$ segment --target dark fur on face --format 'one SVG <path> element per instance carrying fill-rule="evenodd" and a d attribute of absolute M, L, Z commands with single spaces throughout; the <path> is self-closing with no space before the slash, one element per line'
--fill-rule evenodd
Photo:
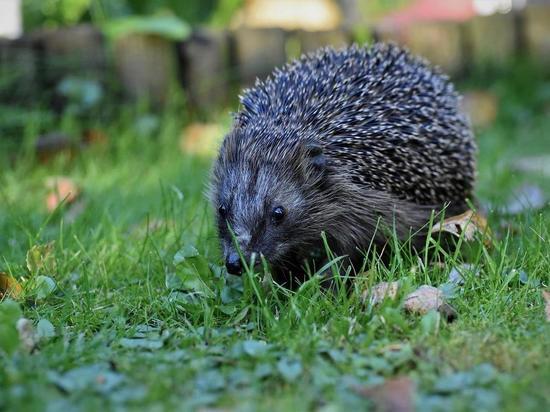
<path fill-rule="evenodd" d="M 242 128 L 237 127 L 224 141 L 217 164 L 213 173 L 212 201 L 217 208 L 217 223 L 222 245 L 223 252 L 226 257 L 236 252 L 232 234 L 246 260 L 254 253 L 264 256 L 272 265 L 279 266 L 289 265 L 298 251 L 311 243 L 318 242 L 321 231 L 324 226 L 324 220 L 318 217 L 321 205 L 317 205 L 318 197 L 316 193 L 322 192 L 324 170 L 318 150 L 297 139 L 292 139 L 284 135 L 289 130 L 279 130 L 279 138 L 273 139 L 269 133 L 265 133 L 265 138 L 260 137 L 263 132 L 252 127 Z M 249 134 L 255 135 L 254 139 L 247 138 Z M 261 147 L 251 147 L 251 145 L 261 145 Z"/>

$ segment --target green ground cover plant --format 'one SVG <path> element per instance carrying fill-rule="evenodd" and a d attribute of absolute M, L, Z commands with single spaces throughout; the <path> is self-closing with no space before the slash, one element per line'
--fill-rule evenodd
<path fill-rule="evenodd" d="M 518 187 L 528 184 L 550 194 L 550 179 L 539 173 L 516 172 L 513 166 L 519 157 L 550 154 L 549 82 L 522 81 L 526 76 L 480 79 L 499 99 L 500 110 L 496 123 L 476 132 L 480 150 L 478 195 L 495 238 L 492 246 L 481 246 L 467 255 L 449 254 L 439 266 L 403 251 L 387 266 L 371 261 L 349 290 L 343 287 L 326 290 L 316 276 L 293 292 L 283 289 L 265 277 L 249 271 L 241 277 L 228 276 L 221 266 L 211 211 L 204 195 L 211 158 L 182 153 L 178 148 L 181 132 L 188 120 L 172 108 L 157 116 L 157 126 L 141 130 L 139 125 L 152 115 L 136 109 L 123 109 L 117 120 L 101 126 L 109 140 L 105 144 L 92 145 L 72 156 L 60 156 L 38 165 L 27 142 L 15 158 L 5 153 L 0 178 L 0 271 L 23 287 L 14 297 L 7 293 L 0 303 L 0 410 L 191 410 L 217 407 L 232 410 L 365 410 L 410 395 L 418 410 L 545 410 L 550 404 L 550 329 L 541 292 L 550 282 L 550 209 L 527 203 L 522 213 L 504 213 Z M 403 295 L 425 284 L 441 288 L 459 316 L 449 324 L 435 311 L 422 316 L 403 312 Z M 82 193 L 71 205 L 67 199 L 51 212 L 47 211 L 45 182 L 53 176 L 69 176 Z M 364 289 L 379 282 L 397 280 L 403 286 L 398 298 L 375 305 L 363 302 Z M 68 133 L 80 133 L 78 121 L 64 116 L 58 126 Z M 22 316 L 34 331 L 28 343 L 14 325 Z M 40 124 L 28 124 L 24 140 L 31 143 Z M 406 379 L 384 396 L 384 384 L 398 378 Z M 465 263 L 472 265 L 452 281 L 448 275 Z M 221 128 L 229 128 L 229 116 L 220 116 Z M 474 80 L 463 87 L 476 87 Z"/>

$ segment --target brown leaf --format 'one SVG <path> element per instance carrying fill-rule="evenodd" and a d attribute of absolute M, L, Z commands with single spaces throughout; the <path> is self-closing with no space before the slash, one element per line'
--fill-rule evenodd
<path fill-rule="evenodd" d="M 396 412 L 409 412 L 414 411 L 414 398 L 415 386 L 413 381 L 408 377 L 403 376 L 388 380 L 382 384 L 370 387 L 358 387 L 354 388 L 358 394 L 371 400 L 375 405 L 377 411 Z"/>
<path fill-rule="evenodd" d="M 56 264 L 55 257 L 53 253 L 54 243 L 56 242 L 52 241 L 46 244 L 40 244 L 32 246 L 27 252 L 26 259 L 27 268 L 31 274 L 36 274 L 44 270 L 53 273 L 56 271 Z"/>
<path fill-rule="evenodd" d="M 427 285 L 423 285 L 415 291 L 406 296 L 404 303 L 404 308 L 408 311 L 412 313 L 424 314 L 432 310 L 436 310 L 444 303 L 444 295 L 440 290 L 432 286 Z"/>
<path fill-rule="evenodd" d="M 550 321 L 550 291 L 548 290 L 542 290 L 542 296 L 545 303 L 545 307 L 546 319 L 549 323 Z"/>
<path fill-rule="evenodd" d="M 396 281 L 392 282 L 382 282 L 375 285 L 370 289 L 365 290 L 362 295 L 362 301 L 366 302 L 368 297 L 370 305 L 376 305 L 380 303 L 387 298 L 392 300 L 396 298 L 398 292 L 399 286 L 399 282 Z"/>
<path fill-rule="evenodd" d="M 0 271 L 0 300 L 7 296 L 13 299 L 18 299 L 21 295 L 23 290 L 21 286 L 17 280 L 9 274 Z"/>
<path fill-rule="evenodd" d="M 441 222 L 434 224 L 430 232 L 432 234 L 439 232 L 443 232 L 450 233 L 455 236 L 460 237 L 462 234 L 466 241 L 470 241 L 475 240 L 477 234 L 483 235 L 490 234 L 486 219 L 482 215 L 478 214 L 471 210 L 469 210 L 462 214 L 448 218 Z"/>
<path fill-rule="evenodd" d="M 415 291 L 406 296 L 404 303 L 404 308 L 407 312 L 424 315 L 431 310 L 437 310 L 443 315 L 446 320 L 451 321 L 455 320 L 458 315 L 456 311 L 452 306 L 445 302 L 443 292 L 433 286 L 423 285 Z"/>
<path fill-rule="evenodd" d="M 73 180 L 67 177 L 59 176 L 50 178 L 46 182 L 46 187 L 48 188 L 49 192 L 46 198 L 46 206 L 49 212 L 53 212 L 63 201 L 66 205 L 72 203 L 77 199 L 80 194 L 80 190 Z"/>

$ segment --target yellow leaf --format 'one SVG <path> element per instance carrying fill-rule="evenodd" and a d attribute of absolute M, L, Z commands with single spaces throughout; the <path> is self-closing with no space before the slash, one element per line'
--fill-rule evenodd
<path fill-rule="evenodd" d="M 488 235 L 487 239 L 490 239 L 490 231 L 486 220 L 482 215 L 478 214 L 471 210 L 469 210 L 462 214 L 448 218 L 441 222 L 436 223 L 431 229 L 430 234 L 441 232 L 446 232 L 458 237 L 462 236 L 467 241 L 475 240 L 476 235 Z"/>
<path fill-rule="evenodd" d="M 403 306 L 405 310 L 411 313 L 424 315 L 425 314 L 432 310 L 437 310 L 446 320 L 451 321 L 455 320 L 458 315 L 455 309 L 445 301 L 443 292 L 433 286 L 423 285 L 405 297 Z"/>
<path fill-rule="evenodd" d="M 22 288 L 15 278 L 6 273 L 0 272 L 0 299 L 3 299 L 6 295 L 13 299 L 17 299 L 21 296 L 22 292 Z"/>

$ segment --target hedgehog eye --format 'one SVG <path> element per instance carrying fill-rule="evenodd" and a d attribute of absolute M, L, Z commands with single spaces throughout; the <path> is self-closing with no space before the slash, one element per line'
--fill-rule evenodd
<path fill-rule="evenodd" d="M 283 219 L 286 213 L 285 209 L 281 206 L 276 206 L 278 207 L 273 208 L 271 216 L 273 223 L 277 224 L 281 222 Z"/>
<path fill-rule="evenodd" d="M 227 207 L 224 205 L 220 205 L 218 209 L 218 212 L 221 218 L 226 218 L 227 216 Z"/>

